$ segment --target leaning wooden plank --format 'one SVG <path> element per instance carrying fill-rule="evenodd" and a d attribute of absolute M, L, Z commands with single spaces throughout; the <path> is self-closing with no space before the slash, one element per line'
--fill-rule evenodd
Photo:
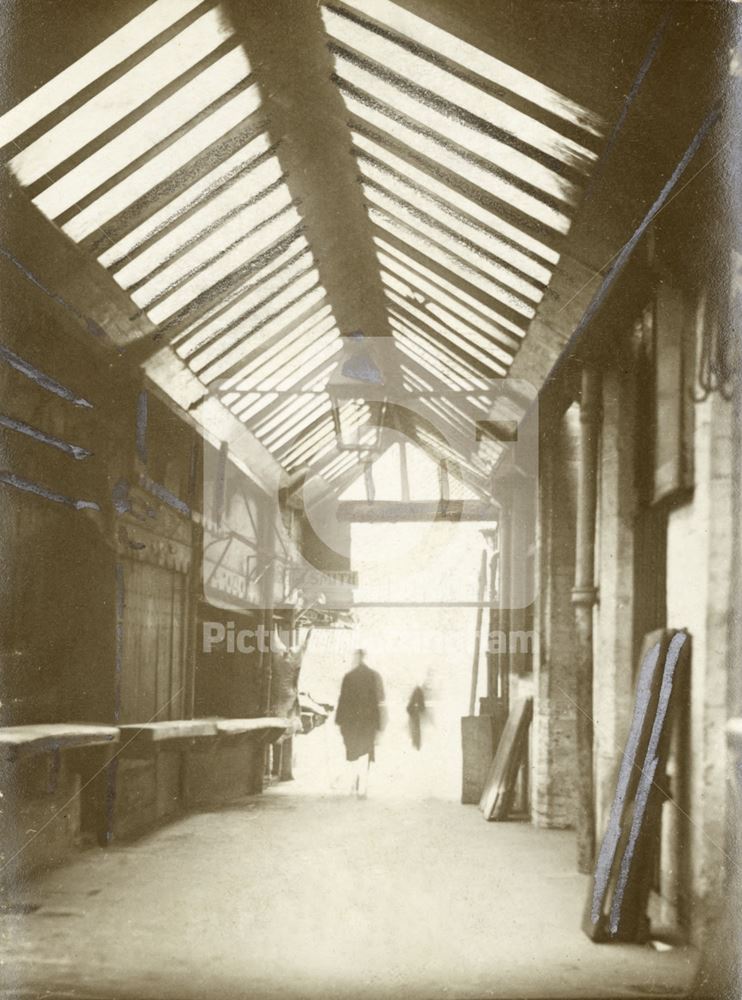
<path fill-rule="evenodd" d="M 622 856 L 627 824 L 639 776 L 639 768 L 645 755 L 658 695 L 659 684 L 670 635 L 666 630 L 658 630 L 646 636 L 643 643 L 640 672 L 637 681 L 632 719 L 621 762 L 608 822 L 597 858 L 591 893 L 583 919 L 583 930 L 594 942 L 607 940 L 605 909 L 615 882 L 618 859 Z"/>
<path fill-rule="evenodd" d="M 595 942 L 612 940 L 637 941 L 646 937 L 648 930 L 646 911 L 654 852 L 658 848 L 659 816 L 663 799 L 663 779 L 667 758 L 670 726 L 669 721 L 680 674 L 685 667 L 690 643 L 686 632 L 658 631 L 646 636 L 636 692 L 633 716 L 620 768 L 608 823 L 603 839 L 583 920 L 583 930 Z"/>
<path fill-rule="evenodd" d="M 487 778 L 479 807 L 487 820 L 502 820 L 507 817 L 513 799 L 518 771 L 526 755 L 528 733 L 533 711 L 533 698 L 517 700 L 512 706 Z"/>
<path fill-rule="evenodd" d="M 668 785 L 666 773 L 670 744 L 672 722 L 682 675 L 688 670 L 690 643 L 689 636 L 684 632 L 677 632 L 671 638 L 665 659 L 657 708 L 635 796 L 627 842 L 622 856 L 609 914 L 608 932 L 612 939 L 638 941 L 649 932 L 647 909 L 655 860 L 660 849 L 660 825 L 662 806 L 666 798 Z"/>

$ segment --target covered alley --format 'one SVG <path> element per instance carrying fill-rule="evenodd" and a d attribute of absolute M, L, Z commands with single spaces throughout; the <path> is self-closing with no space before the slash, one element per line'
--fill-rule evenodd
<path fill-rule="evenodd" d="M 383 997 L 741 997 L 742 731 L 742 398 L 739 335 L 742 306 L 741 9 L 737 3 L 639 0 L 7 0 L 3 7 L 4 68 L 0 100 L 0 525 L 3 559 L 0 581 L 0 995 L 10 998 Z"/>

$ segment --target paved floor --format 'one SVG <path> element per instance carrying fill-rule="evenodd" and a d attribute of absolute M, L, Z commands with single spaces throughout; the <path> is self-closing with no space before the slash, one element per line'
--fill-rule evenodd
<path fill-rule="evenodd" d="M 299 794 L 295 785 L 286 785 L 219 812 L 189 816 L 131 845 L 89 850 L 71 864 L 34 882 L 18 902 L 38 907 L 30 913 L 2 917 L 2 996 L 191 1000 L 252 998 L 436 998 L 637 997 L 681 992 L 692 974 L 693 955 L 681 949 L 660 953 L 650 947 L 593 945 L 579 931 L 586 880 L 572 873 L 574 852 L 572 835 L 516 823 L 486 824 L 476 808 L 445 801 L 397 799 L 356 801 L 340 795 Z"/>

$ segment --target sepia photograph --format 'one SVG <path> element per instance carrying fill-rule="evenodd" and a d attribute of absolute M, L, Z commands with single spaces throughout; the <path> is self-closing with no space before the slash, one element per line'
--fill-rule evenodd
<path fill-rule="evenodd" d="M 742 1000 L 742 4 L 732 0 L 0 0 L 0 1000 Z"/>

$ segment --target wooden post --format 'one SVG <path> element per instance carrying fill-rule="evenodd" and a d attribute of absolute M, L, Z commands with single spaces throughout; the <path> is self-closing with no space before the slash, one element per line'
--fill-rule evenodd
<path fill-rule="evenodd" d="M 479 603 L 476 615 L 476 630 L 472 669 L 470 697 L 469 704 L 469 716 L 475 715 L 476 709 L 476 698 L 478 683 L 478 673 L 481 650 L 481 635 L 483 620 L 483 603 L 486 591 L 488 557 L 486 547 L 482 554 L 479 579 L 478 596 Z"/>
<path fill-rule="evenodd" d="M 202 517 L 196 518 L 191 513 L 191 559 L 186 578 L 186 630 L 184 675 L 184 697 L 176 703 L 182 705 L 182 717 L 191 719 L 195 714 L 196 681 L 201 649 L 200 642 L 200 619 L 199 610 L 201 605 L 203 589 L 202 573 L 203 569 L 204 530 Z M 202 437 L 196 437 L 192 446 L 190 483 L 189 488 L 189 501 L 192 512 L 198 510 L 203 514 L 204 507 L 203 496 L 204 481 L 203 458 L 204 446 Z"/>
<path fill-rule="evenodd" d="M 594 574 L 595 532 L 596 519 L 600 376 L 594 369 L 584 367 L 582 373 L 580 408 L 580 432 L 576 524 L 575 585 L 572 592 L 576 630 L 576 737 L 578 782 L 576 812 L 577 852 L 577 868 L 582 874 L 593 871 L 595 842 L 593 791 L 593 608 L 597 599 Z"/>
<path fill-rule="evenodd" d="M 271 715 L 272 688 L 272 665 L 270 648 L 274 614 L 275 558 L 275 535 L 276 531 L 275 512 L 270 499 L 266 498 L 262 505 L 263 519 L 259 550 L 259 557 L 268 563 L 262 578 L 263 588 L 263 609 L 262 622 L 264 630 L 264 645 L 260 652 L 259 664 L 262 681 L 262 696 L 263 714 L 267 716 Z M 275 751 L 272 744 L 265 748 L 266 762 L 271 759 Z"/>
<path fill-rule="evenodd" d="M 496 666 L 493 689 L 490 693 L 500 708 L 503 721 L 509 713 L 510 661 L 509 645 L 512 617 L 513 577 L 513 523 L 514 519 L 513 504 L 514 491 L 512 482 L 509 478 L 500 485 L 498 497 L 501 504 L 500 525 L 500 579 L 498 627 L 505 637 L 505 649 L 501 643 L 496 656 Z"/>
<path fill-rule="evenodd" d="M 529 594 L 528 568 L 529 520 L 533 515 L 529 483 L 523 478 L 513 480 L 509 540 L 509 572 L 510 576 L 508 618 L 508 661 L 510 673 L 520 677 L 527 672 L 527 665 L 529 654 L 526 639 L 526 648 L 516 646 L 515 637 L 519 634 L 527 631 L 527 614 L 526 610 Z"/>

